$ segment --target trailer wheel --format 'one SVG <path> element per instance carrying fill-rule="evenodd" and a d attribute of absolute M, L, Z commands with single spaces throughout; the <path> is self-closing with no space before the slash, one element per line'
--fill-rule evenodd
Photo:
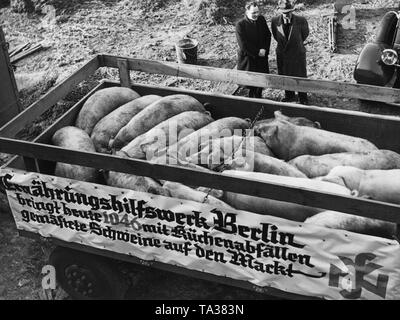
<path fill-rule="evenodd" d="M 56 278 L 61 287 L 69 294 L 71 298 L 79 300 L 123 299 L 129 286 L 128 283 L 117 269 L 112 260 L 103 257 L 74 250 L 62 247 L 57 247 L 51 254 L 49 260 L 50 264 L 54 266 L 56 271 Z"/>

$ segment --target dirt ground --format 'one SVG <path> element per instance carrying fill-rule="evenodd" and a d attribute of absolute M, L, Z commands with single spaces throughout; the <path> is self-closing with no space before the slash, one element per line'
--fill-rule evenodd
<path fill-rule="evenodd" d="M 236 42 L 233 23 L 244 13 L 240 10 L 232 17 L 224 19 L 222 24 L 201 23 L 193 1 L 165 0 L 165 7 L 152 11 L 137 8 L 134 1 L 124 0 L 76 0 L 70 2 L 62 8 L 57 8 L 56 18 L 42 14 L 17 14 L 6 8 L 0 9 L 0 22 L 11 48 L 27 42 L 42 43 L 45 49 L 16 63 L 16 77 L 29 79 L 21 91 L 22 104 L 26 107 L 52 87 L 60 82 L 97 54 L 103 53 L 122 56 L 169 61 L 176 61 L 175 42 L 186 35 L 199 40 L 198 63 L 202 65 L 229 68 L 234 68 L 236 61 Z M 357 57 L 363 46 L 374 37 L 380 20 L 386 12 L 398 9 L 398 1 L 386 0 L 371 0 L 366 4 L 355 3 L 356 13 L 356 30 L 339 28 L 338 53 L 329 53 L 327 19 L 324 15 L 332 13 L 332 0 L 305 1 L 304 9 L 298 12 L 308 19 L 311 33 L 307 41 L 307 53 L 309 78 L 353 82 L 353 72 Z M 41 269 L 45 264 L 52 245 L 46 242 L 19 237 L 4 197 L 0 193 L 0 299 L 44 299 L 41 289 Z M 261 299 L 261 295 L 201 281 L 177 278 L 168 274 L 155 272 L 151 274 L 142 274 L 136 290 L 130 293 L 128 299 Z M 25 129 L 19 136 L 30 140 L 70 107 L 101 78 L 117 78 L 117 71 L 103 68 L 89 81 L 81 84 L 69 95 L 30 127 Z M 319 96 L 312 94 L 309 99 L 312 105 L 387 114 L 400 115 L 399 108 L 375 103 L 366 105 L 354 100 Z M 132 72 L 131 76 L 134 82 L 175 86 L 212 92 L 218 90 L 218 84 L 208 81 L 183 79 Z M 265 98 L 279 100 L 282 96 L 282 91 L 265 89 L 263 94 Z M 264 14 L 268 22 L 276 12 L 275 6 L 266 1 Z M 276 74 L 275 43 L 273 40 L 270 55 L 270 71 Z M 67 295 L 59 291 L 57 299 L 68 299 Z M 1 154 L 0 161 L 7 160 L 7 155 Z"/>

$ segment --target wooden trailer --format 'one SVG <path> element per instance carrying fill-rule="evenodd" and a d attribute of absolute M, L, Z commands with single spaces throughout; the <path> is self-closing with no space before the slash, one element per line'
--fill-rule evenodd
<path fill-rule="evenodd" d="M 253 119 L 263 106 L 262 118 L 271 118 L 276 109 L 291 117 L 300 116 L 319 122 L 325 130 L 366 138 L 380 148 L 400 152 L 400 117 L 375 115 L 365 113 L 278 102 L 268 100 L 213 94 L 180 88 L 173 88 L 131 83 L 129 70 L 183 77 L 293 90 L 391 103 L 400 103 L 400 90 L 380 87 L 270 75 L 241 71 L 128 58 L 105 55 L 98 55 L 79 70 L 9 122 L 0 129 L 0 152 L 17 155 L 3 167 L 0 176 L 0 185 L 7 186 L 5 174 L 14 174 L 23 180 L 23 175 L 65 183 L 54 175 L 54 162 L 62 162 L 150 177 L 201 186 L 331 210 L 387 221 L 400 224 L 400 205 L 291 187 L 276 183 L 269 183 L 205 172 L 177 166 L 151 163 L 143 160 L 127 159 L 118 156 L 65 149 L 51 145 L 51 138 L 58 129 L 75 123 L 75 119 L 83 104 L 95 91 L 112 86 L 130 87 L 141 95 L 154 94 L 162 96 L 181 93 L 193 96 L 207 107 L 214 119 L 230 116 Z M 64 271 L 75 265 L 72 274 L 83 275 L 101 283 L 108 293 L 107 297 L 121 297 L 122 288 L 102 257 L 107 257 L 252 290 L 270 295 L 295 299 L 337 299 L 373 298 L 386 299 L 400 298 L 397 286 L 400 280 L 399 244 L 396 240 L 353 234 L 348 232 L 312 227 L 307 228 L 301 224 L 277 219 L 271 222 L 290 226 L 296 235 L 306 230 L 307 237 L 323 237 L 324 232 L 343 240 L 345 245 L 362 255 L 367 254 L 363 264 L 354 263 L 355 256 L 346 256 L 347 252 L 341 252 L 341 245 L 335 245 L 334 238 L 329 246 L 340 261 L 353 261 L 353 276 L 362 279 L 366 261 L 370 260 L 381 267 L 382 274 L 378 274 L 376 284 L 368 284 L 350 281 L 350 289 L 341 287 L 341 273 L 345 267 L 341 265 L 330 265 L 330 275 L 319 273 L 327 290 L 334 290 L 333 295 L 313 290 L 313 285 L 302 285 L 298 278 L 284 279 L 288 284 L 281 285 L 279 281 L 270 281 L 264 273 L 256 280 L 251 277 L 256 271 L 234 266 L 235 270 L 225 274 L 222 267 L 193 262 L 184 267 L 178 260 L 159 259 L 154 257 L 141 258 L 130 252 L 118 252 L 107 246 L 86 245 L 82 240 L 70 241 L 33 230 L 20 230 L 20 235 L 32 237 L 48 236 L 62 248 L 53 254 L 53 263 L 63 268 L 61 282 L 69 292 L 74 291 L 74 283 L 67 284 L 68 278 Z M 74 86 L 86 79 L 100 67 L 119 68 L 120 81 L 102 80 L 97 86 L 42 133 L 31 142 L 16 139 L 15 135 L 70 92 Z M 90 296 L 87 291 L 76 292 L 73 296 L 79 298 Z M 100 185 L 81 183 L 89 188 L 101 189 Z M 266 219 L 270 221 L 268 216 L 254 215 L 253 220 Z M 329 250 L 316 248 L 320 255 L 329 254 Z M 19 214 L 17 209 L 11 205 L 15 216 Z M 310 282 L 319 277 L 310 275 Z M 319 264 L 326 264 L 322 257 Z M 176 200 L 181 206 L 182 200 Z M 97 259 L 103 259 L 99 265 Z M 321 241 L 332 241 L 325 238 Z M 223 232 L 221 236 L 229 236 Z"/>

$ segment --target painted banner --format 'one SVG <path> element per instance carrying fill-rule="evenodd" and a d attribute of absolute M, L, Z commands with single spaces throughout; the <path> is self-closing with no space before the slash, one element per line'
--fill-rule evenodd
<path fill-rule="evenodd" d="M 7 191 L 8 198 L 18 229 L 34 232 L 44 236 L 129 255 L 148 261 L 157 261 L 190 269 L 250 282 L 261 291 L 265 288 L 270 287 L 297 294 L 328 299 L 400 299 L 400 246 L 397 241 L 315 226 L 239 210 L 226 210 L 201 203 L 162 196 L 24 171 L 5 169 L 0 171 L 0 183 Z"/>

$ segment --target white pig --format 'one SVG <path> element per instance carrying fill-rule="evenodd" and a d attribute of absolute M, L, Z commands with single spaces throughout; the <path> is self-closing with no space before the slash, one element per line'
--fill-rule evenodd
<path fill-rule="evenodd" d="M 204 203 L 210 205 L 229 211 L 234 209 L 232 207 L 210 194 L 210 192 L 206 193 L 199 190 L 193 189 L 187 186 L 176 182 L 167 181 L 163 184 L 163 188 L 167 190 L 171 195 L 171 197 L 187 200 L 195 201 L 200 203 Z"/>
<path fill-rule="evenodd" d="M 307 218 L 325 210 L 323 209 L 310 207 L 297 204 L 253 196 L 229 192 L 225 192 L 222 200 L 237 209 L 274 216 L 296 221 L 303 221 Z M 341 195 L 350 196 L 351 192 L 347 188 L 330 183 L 304 178 L 287 177 L 255 172 L 238 171 L 230 170 L 226 170 L 222 174 L 230 176 L 272 183 L 278 183 L 287 186 L 298 187 L 315 191 L 319 191 Z"/>
<path fill-rule="evenodd" d="M 321 178 L 321 180 L 338 184 L 346 187 L 351 190 L 355 190 L 355 195 L 362 197 L 367 197 L 374 200 L 398 204 L 400 204 L 400 169 L 386 170 L 364 170 L 348 166 L 339 166 L 332 169 L 327 176 Z"/>
<path fill-rule="evenodd" d="M 358 233 L 375 236 L 388 238 L 392 238 L 396 231 L 396 224 L 389 222 L 348 214 L 340 212 L 332 211 L 324 211 L 306 219 L 304 223 L 308 223 L 325 227 L 335 229 L 345 230 Z"/>
<path fill-rule="evenodd" d="M 277 175 L 294 177 L 305 178 L 307 176 L 293 166 L 279 159 L 266 155 L 261 154 L 247 150 L 245 154 L 240 153 L 236 153 L 234 158 L 227 161 L 226 164 L 226 168 L 237 170 L 259 172 Z"/>
<path fill-rule="evenodd" d="M 319 155 L 344 152 L 365 152 L 373 150 L 377 150 L 377 147 L 370 142 L 364 139 L 310 127 L 294 125 L 287 121 L 283 120 L 277 120 L 270 123 L 261 123 L 255 126 L 255 134 L 261 136 L 272 151 L 276 156 L 287 161 L 302 155 Z"/>
<path fill-rule="evenodd" d="M 285 115 L 280 111 L 278 110 L 274 112 L 274 117 L 276 118 L 271 118 L 258 121 L 256 124 L 266 123 L 270 123 L 276 120 L 277 119 L 285 120 L 295 125 L 301 126 L 305 126 L 317 128 L 321 128 L 321 127 L 320 123 L 316 121 L 314 122 L 304 117 L 290 117 Z"/>
<path fill-rule="evenodd" d="M 319 156 L 303 155 L 292 159 L 289 163 L 304 173 L 310 178 L 313 178 L 327 175 L 334 167 L 341 166 L 349 166 L 356 167 L 360 169 L 368 170 L 377 169 L 381 170 L 396 169 L 400 169 L 400 156 L 398 153 L 388 150 L 374 150 L 364 153 L 356 153 L 352 152 L 328 154 Z"/>

